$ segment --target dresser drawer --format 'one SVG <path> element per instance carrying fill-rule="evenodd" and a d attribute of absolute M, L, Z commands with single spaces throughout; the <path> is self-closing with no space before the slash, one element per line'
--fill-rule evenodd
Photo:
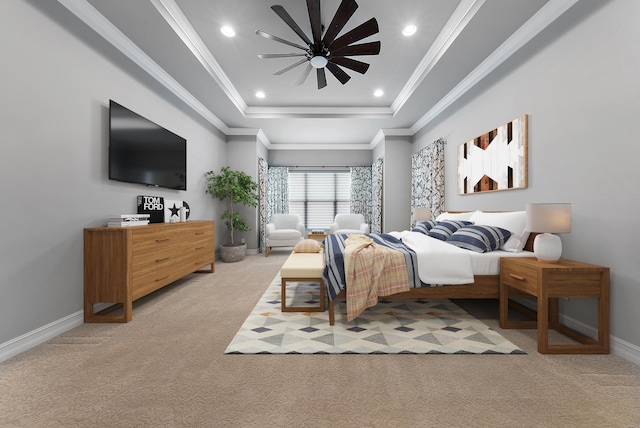
<path fill-rule="evenodd" d="M 538 271 L 524 266 L 516 265 L 510 263 L 503 258 L 501 261 L 501 272 L 500 279 L 502 283 L 515 288 L 526 292 L 535 295 L 537 294 L 538 280 Z"/>

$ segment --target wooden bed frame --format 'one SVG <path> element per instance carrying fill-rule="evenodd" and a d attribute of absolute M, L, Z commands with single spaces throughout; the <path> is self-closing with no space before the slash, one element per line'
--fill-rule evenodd
<path fill-rule="evenodd" d="M 476 275 L 473 283 L 456 285 L 447 285 L 443 286 L 414 288 L 408 291 L 394 294 L 389 296 L 384 296 L 384 298 L 419 298 L 442 299 L 498 299 L 500 295 L 499 287 L 500 275 Z M 335 321 L 334 300 L 329 299 L 328 309 L 330 325 L 334 325 Z M 533 251 L 533 241 L 537 233 L 531 233 L 524 248 L 525 251 Z M 346 298 L 346 290 L 343 289 L 335 298 Z"/>

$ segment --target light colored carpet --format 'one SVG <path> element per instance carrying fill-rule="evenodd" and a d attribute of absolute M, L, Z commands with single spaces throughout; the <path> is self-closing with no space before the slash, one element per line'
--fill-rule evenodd
<path fill-rule="evenodd" d="M 377 305 L 366 310 L 352 322 L 347 322 L 345 299 L 338 299 L 335 304 L 336 321 L 334 326 L 329 325 L 329 313 L 307 311 L 281 312 L 281 280 L 278 274 L 264 293 L 227 348 L 224 353 L 253 354 L 437 354 L 525 354 L 521 349 L 450 301 L 443 299 L 380 299 Z M 288 281 L 287 286 L 287 306 L 304 308 L 320 305 L 319 283 Z"/>
<path fill-rule="evenodd" d="M 268 258 L 258 254 L 235 264 L 218 263 L 214 274 L 197 274 L 135 303 L 132 322 L 125 324 L 87 324 L 0 364 L 0 427 L 400 427 L 640 427 L 640 367 L 613 355 L 541 355 L 536 352 L 535 330 L 499 330 L 497 302 L 455 302 L 527 352 L 527 355 L 503 356 L 486 355 L 227 355 L 223 352 L 281 267 L 288 254 L 282 250 L 272 252 Z"/>

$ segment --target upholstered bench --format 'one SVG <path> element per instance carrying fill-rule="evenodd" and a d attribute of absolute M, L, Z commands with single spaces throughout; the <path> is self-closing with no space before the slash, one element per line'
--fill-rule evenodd
<path fill-rule="evenodd" d="M 294 251 L 285 262 L 281 269 L 281 308 L 282 312 L 324 312 L 325 308 L 325 289 L 322 275 L 324 268 L 324 251 L 316 252 L 302 253 Z M 315 282 L 319 283 L 320 291 L 320 302 L 319 306 L 286 306 L 286 288 L 287 282 Z"/>

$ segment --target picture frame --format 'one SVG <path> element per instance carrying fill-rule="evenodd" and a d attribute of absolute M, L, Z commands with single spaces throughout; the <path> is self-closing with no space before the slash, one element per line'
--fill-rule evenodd
<path fill-rule="evenodd" d="M 506 190 L 522 189 L 528 187 L 528 115 L 525 114 L 466 142 L 458 146 L 457 172 L 458 180 L 458 194 L 465 195 Z"/>

